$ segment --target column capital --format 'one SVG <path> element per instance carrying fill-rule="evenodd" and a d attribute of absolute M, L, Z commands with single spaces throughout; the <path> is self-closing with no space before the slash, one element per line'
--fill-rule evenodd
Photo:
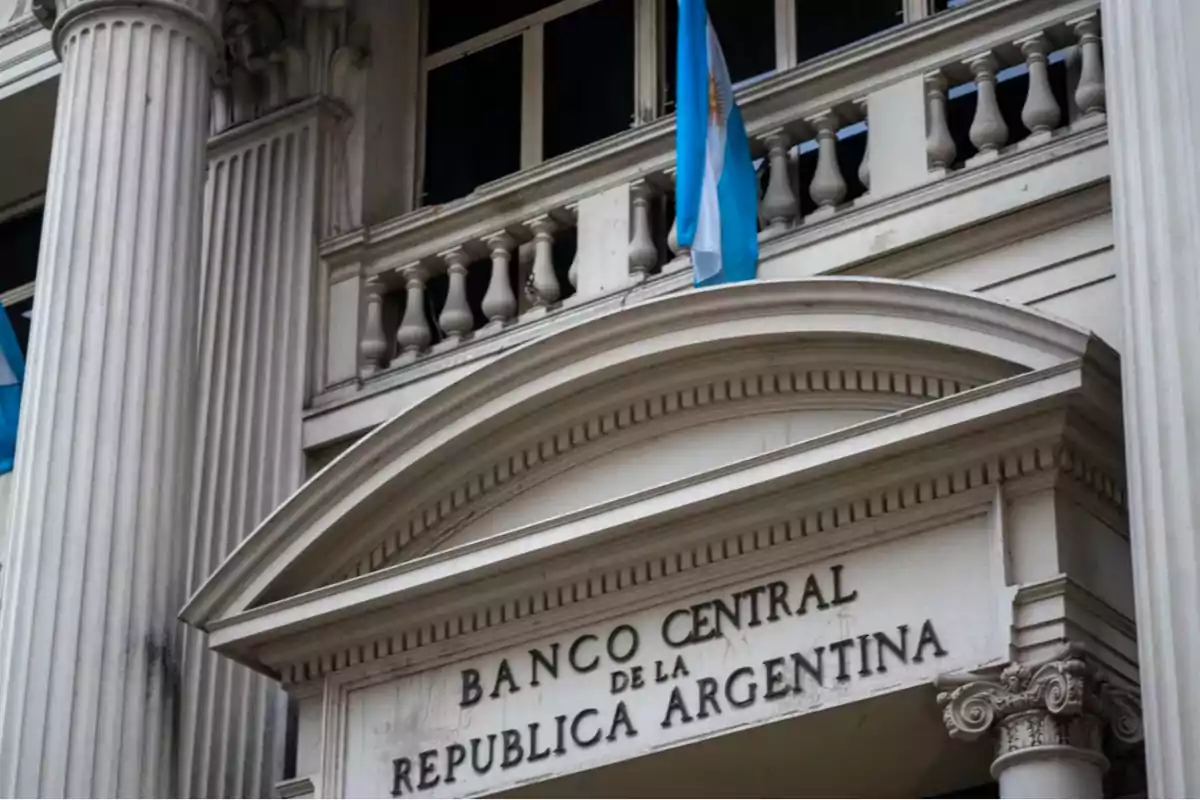
<path fill-rule="evenodd" d="M 207 33 L 214 53 L 222 39 L 220 27 L 222 14 L 229 0 L 34 0 L 33 13 L 44 25 L 52 30 L 55 49 L 61 53 L 60 40 L 64 32 L 73 22 L 90 14 L 101 12 L 123 11 L 152 14 L 156 11 L 177 16 L 182 20 L 189 20 Z"/>
<path fill-rule="evenodd" d="M 1102 750 L 1106 725 L 1114 739 L 1124 744 L 1136 744 L 1142 737 L 1140 698 L 1135 692 L 1115 686 L 1087 661 L 1081 648 L 1070 646 L 1050 660 L 1029 664 L 1013 664 L 1004 669 L 996 679 L 971 674 L 938 679 L 939 688 L 953 686 L 937 696 L 950 737 L 970 741 L 993 731 L 997 737 L 997 758 L 992 771 L 998 772 L 1007 760 L 1040 748 L 1073 748 L 1077 757 L 1108 767 Z"/>

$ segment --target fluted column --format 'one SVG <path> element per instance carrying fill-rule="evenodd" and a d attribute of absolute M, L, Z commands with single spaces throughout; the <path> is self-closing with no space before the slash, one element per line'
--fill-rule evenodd
<path fill-rule="evenodd" d="M 1200 760 L 1196 756 L 1200 716 L 1200 640 L 1195 634 L 1196 611 L 1200 604 L 1200 500 L 1200 420 L 1200 361 L 1196 349 L 1200 336 L 1200 278 L 1195 255 L 1200 249 L 1200 164 L 1195 149 L 1195 131 L 1200 129 L 1200 85 L 1191 76 L 1191 42 L 1200 37 L 1200 3 L 1177 0 L 1147 5 L 1137 0 L 1106 0 L 1102 4 L 1116 251 L 1125 322 L 1121 357 L 1127 472 L 1141 680 L 1145 704 L 1148 793 L 1151 797 L 1200 797 Z M 1094 84 L 1100 74 L 1097 53 L 1090 79 L 1079 84 Z"/>
<path fill-rule="evenodd" d="M 187 570 L 188 594 L 198 589 L 259 522 L 299 486 L 305 469 L 300 420 L 306 394 L 309 316 L 319 200 L 325 133 L 341 119 L 339 107 L 312 100 L 275 113 L 271 124 L 239 127 L 210 139 L 201 287 L 196 303 L 199 307 L 200 386 Z M 188 628 L 183 653 L 179 795 L 187 797 L 268 797 L 280 776 L 286 728 L 286 698 L 276 683 L 210 650 L 204 633 Z M 376 364 L 388 345 L 381 335 Z"/>
<path fill-rule="evenodd" d="M 183 577 L 197 384 L 196 330 L 205 136 L 219 0 L 160 0 L 145 4 L 99 0 L 59 0 L 54 39 L 62 64 L 38 275 L 38 310 L 33 323 L 15 475 L 10 563 L 0 624 L 0 796 L 174 796 L 180 636 L 176 615 L 186 595 Z"/>
<path fill-rule="evenodd" d="M 1117 744 L 1132 745 L 1141 740 L 1142 728 L 1138 697 L 1130 691 L 1113 686 L 1083 659 L 1081 650 L 1071 647 L 1057 657 L 1042 663 L 1009 665 L 996 680 L 973 675 L 939 680 L 939 685 L 958 684 L 937 696 L 950 737 L 970 741 L 990 734 L 995 738 L 996 757 L 990 772 L 999 784 L 1000 798 L 1103 798 L 1103 775 L 1110 765 L 1103 748 L 1106 727 Z"/>

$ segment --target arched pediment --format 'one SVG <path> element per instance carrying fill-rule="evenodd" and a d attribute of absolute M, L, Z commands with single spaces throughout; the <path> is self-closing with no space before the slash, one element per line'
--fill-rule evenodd
<path fill-rule="evenodd" d="M 678 480 L 833 430 L 1025 372 L 1082 358 L 1093 341 L 1087 332 L 1026 309 L 907 282 L 850 277 L 763 282 L 683 293 L 579 324 L 521 347 L 398 415 L 371 433 L 304 485 L 254 532 L 193 598 L 183 616 L 198 625 L 429 554 L 606 502 L 618 496 Z"/>

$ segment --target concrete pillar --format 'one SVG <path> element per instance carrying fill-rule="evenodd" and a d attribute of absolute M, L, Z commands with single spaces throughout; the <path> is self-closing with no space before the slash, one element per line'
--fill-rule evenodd
<path fill-rule="evenodd" d="M 58 0 L 53 39 L 63 64 L 38 272 L 38 288 L 15 473 L 12 527 L 0 629 L 0 796 L 174 796 L 179 627 L 175 617 L 184 599 L 182 578 L 196 387 L 196 309 L 209 83 L 218 33 L 219 0 Z"/>
<path fill-rule="evenodd" d="M 1200 337 L 1200 269 L 1195 258 L 1200 249 L 1200 160 L 1194 144 L 1200 125 L 1200 84 L 1191 72 L 1191 46 L 1200 36 L 1200 4 L 1187 0 L 1167 0 L 1149 5 L 1137 0 L 1103 0 L 1102 13 L 1113 189 L 1114 229 L 1125 318 L 1122 360 L 1127 466 L 1140 667 L 1146 714 L 1146 758 L 1150 796 L 1185 797 L 1200 796 L 1200 759 L 1195 756 L 1200 729 L 1200 638 L 1196 634 L 1196 611 L 1200 603 L 1200 421 L 1200 357 L 1196 350 Z"/>
<path fill-rule="evenodd" d="M 940 680 L 939 685 L 955 687 L 939 695 L 946 727 L 953 738 L 971 740 L 992 734 L 997 748 L 991 772 L 999 784 L 1000 798 L 1103 798 L 1103 777 L 1110 764 L 1104 753 L 1105 728 L 1109 725 L 1113 741 L 1132 745 L 1141 739 L 1140 707 L 1136 696 L 1105 681 L 1100 674 L 1083 660 L 1080 650 L 1069 648 L 1049 662 L 1010 665 L 995 680 L 974 675 Z"/>

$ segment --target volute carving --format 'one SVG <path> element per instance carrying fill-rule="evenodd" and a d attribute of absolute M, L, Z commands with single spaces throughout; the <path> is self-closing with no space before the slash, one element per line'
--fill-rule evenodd
<path fill-rule="evenodd" d="M 1035 747 L 1062 746 L 1074 747 L 1102 761 L 1105 727 L 1117 742 L 1129 746 L 1142 740 L 1140 701 L 1134 693 L 1113 684 L 1086 660 L 1082 648 L 1072 645 L 1048 661 L 1032 664 L 1014 664 L 1004 669 L 997 680 L 971 675 L 939 679 L 939 688 L 954 686 L 937 696 L 950 737 L 970 741 L 995 731 L 998 758 Z"/>
<path fill-rule="evenodd" d="M 365 28 L 352 20 L 347 0 L 228 0 L 223 19 L 224 53 L 214 77 L 214 91 L 211 129 L 214 134 L 306 97 L 324 95 L 355 102 L 354 73 L 364 66 L 368 37 Z"/>

